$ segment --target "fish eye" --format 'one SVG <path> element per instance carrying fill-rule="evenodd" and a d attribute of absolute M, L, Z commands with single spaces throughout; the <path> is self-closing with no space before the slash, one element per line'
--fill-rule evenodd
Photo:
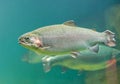
<path fill-rule="evenodd" d="M 32 44 L 30 43 L 34 43 L 35 39 L 34 37 L 25 37 L 25 40 L 26 42 Z"/>
<path fill-rule="evenodd" d="M 29 38 L 27 37 L 24 39 L 29 40 Z"/>
<path fill-rule="evenodd" d="M 30 38 L 29 37 L 25 37 L 26 42 L 30 42 Z"/>

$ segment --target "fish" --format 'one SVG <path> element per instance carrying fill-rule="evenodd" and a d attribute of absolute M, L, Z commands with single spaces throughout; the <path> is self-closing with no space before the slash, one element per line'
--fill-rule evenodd
<path fill-rule="evenodd" d="M 42 27 L 32 31 L 26 33 L 20 36 L 18 39 L 19 44 L 28 49 L 38 54 L 43 54 L 49 56 L 54 56 L 58 55 L 71 54 L 72 57 L 75 58 L 76 58 L 82 50 L 84 50 L 88 49 L 94 52 L 94 53 L 98 53 L 99 49 L 99 44 L 104 44 L 108 46 L 112 47 L 116 45 L 115 40 L 115 33 L 109 30 L 105 30 L 104 32 L 98 32 L 91 29 L 85 28 L 80 27 L 76 26 L 73 20 L 69 20 L 71 21 L 67 21 L 62 24 L 58 24 Z"/>
<path fill-rule="evenodd" d="M 69 69 L 81 71 L 92 71 L 101 70 L 109 67 L 114 64 L 116 64 L 117 61 L 120 60 L 120 50 L 113 48 L 103 45 L 100 45 L 99 47 L 99 51 L 98 53 L 94 53 L 88 49 L 84 50 L 80 52 L 81 54 L 76 58 L 78 59 L 74 59 L 69 55 L 71 54 L 68 54 L 60 56 L 58 55 L 59 56 L 55 56 L 47 57 L 47 59 L 42 58 L 43 67 L 45 72 L 49 72 L 50 71 L 52 67 L 57 66 L 65 67 Z"/>
<path fill-rule="evenodd" d="M 40 54 L 42 55 L 38 54 L 37 54 L 31 51 L 28 51 L 22 58 L 21 60 L 24 62 L 26 62 L 32 64 L 41 63 L 42 61 L 42 59 L 45 55 Z"/>

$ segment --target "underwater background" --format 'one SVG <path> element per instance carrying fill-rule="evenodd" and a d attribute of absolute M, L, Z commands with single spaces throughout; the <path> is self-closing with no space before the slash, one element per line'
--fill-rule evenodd
<path fill-rule="evenodd" d="M 31 31 L 35 29 L 43 26 L 55 24 L 62 23 L 68 20 L 74 20 L 78 26 L 90 28 L 94 29 L 101 32 L 107 29 L 114 30 L 117 34 L 118 38 L 117 39 L 119 44 L 120 30 L 120 0 L 0 0 L 0 84 L 92 84 L 89 82 L 86 83 L 86 79 L 89 79 L 94 74 L 90 74 L 87 78 L 85 72 L 84 72 L 77 76 L 78 72 L 79 71 L 70 70 L 68 69 L 63 75 L 61 72 L 61 67 L 54 67 L 50 72 L 46 73 L 43 70 L 42 64 L 30 64 L 26 63 L 21 60 L 23 56 L 27 53 L 28 50 L 22 47 L 18 44 L 18 37 L 24 33 Z M 98 75 L 94 78 L 93 76 L 93 81 L 94 81 L 96 77 L 100 76 Z M 116 47 L 120 49 L 120 44 Z M 102 83 L 97 83 L 97 82 L 94 84 L 104 84 Z M 101 80 L 100 81 L 104 81 L 104 78 Z"/>

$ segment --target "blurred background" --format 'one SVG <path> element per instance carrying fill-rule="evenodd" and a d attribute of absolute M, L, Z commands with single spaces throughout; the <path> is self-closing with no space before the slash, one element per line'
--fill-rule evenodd
<path fill-rule="evenodd" d="M 18 41 L 18 37 L 22 34 L 35 29 L 43 26 L 61 23 L 68 20 L 74 20 L 78 26 L 85 27 L 93 29 L 95 29 L 100 32 L 105 30 L 108 29 L 115 31 L 119 38 L 120 28 L 120 0 L 0 0 L 0 84 L 49 84 L 47 83 L 54 84 L 83 84 L 85 83 L 85 73 L 80 74 L 82 75 L 77 76 L 77 71 L 69 70 L 66 73 L 62 74 L 61 73 L 60 67 L 54 67 L 49 73 L 45 73 L 43 70 L 42 64 L 29 64 L 21 61 L 21 60 L 24 55 L 28 50 L 20 46 L 17 41 Z"/>

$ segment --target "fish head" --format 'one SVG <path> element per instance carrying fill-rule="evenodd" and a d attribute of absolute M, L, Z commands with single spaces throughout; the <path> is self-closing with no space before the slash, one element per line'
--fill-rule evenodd
<path fill-rule="evenodd" d="M 42 46 L 42 42 L 39 37 L 35 34 L 34 34 L 29 33 L 25 34 L 19 37 L 18 42 L 18 43 L 24 47 L 29 49 L 32 50 L 38 49 L 38 48 Z"/>

